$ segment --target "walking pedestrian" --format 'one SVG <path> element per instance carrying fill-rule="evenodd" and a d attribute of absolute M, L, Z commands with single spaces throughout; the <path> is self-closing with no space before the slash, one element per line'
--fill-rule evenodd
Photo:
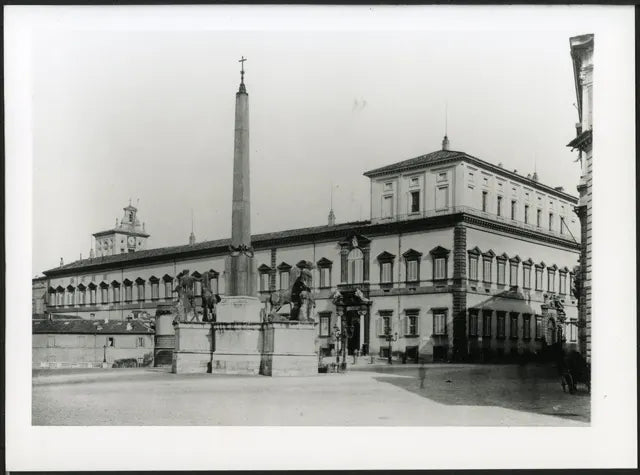
<path fill-rule="evenodd" d="M 426 369 L 424 365 L 424 363 L 423 362 L 419 368 L 419 369 L 420 389 L 424 388 L 424 382 L 426 375 Z"/>

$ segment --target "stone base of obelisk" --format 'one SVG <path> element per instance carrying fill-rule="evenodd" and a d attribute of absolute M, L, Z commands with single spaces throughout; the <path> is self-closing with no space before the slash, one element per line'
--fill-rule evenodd
<path fill-rule="evenodd" d="M 173 353 L 172 368 L 172 373 L 205 373 L 210 372 L 211 365 L 214 333 L 211 322 L 179 322 L 174 325 L 175 333 L 175 348 Z"/>
<path fill-rule="evenodd" d="M 260 373 L 267 376 L 310 376 L 318 374 L 318 357 L 316 347 L 316 324 L 312 322 L 275 322 L 263 324 L 264 343 Z"/>
<path fill-rule="evenodd" d="M 214 338 L 214 349 L 211 362 L 211 372 L 215 374 L 233 374 L 256 375 L 260 373 L 263 343 L 263 324 L 259 322 L 217 322 L 213 324 Z"/>

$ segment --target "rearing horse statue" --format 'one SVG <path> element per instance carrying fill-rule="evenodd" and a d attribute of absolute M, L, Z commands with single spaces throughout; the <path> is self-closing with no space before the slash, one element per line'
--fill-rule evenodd
<path fill-rule="evenodd" d="M 216 322 L 216 309 L 217 303 L 219 303 L 221 299 L 219 294 L 214 294 L 211 288 L 211 280 L 217 275 L 212 271 L 207 271 L 202 277 L 202 297 L 203 321 L 209 321 Z"/>

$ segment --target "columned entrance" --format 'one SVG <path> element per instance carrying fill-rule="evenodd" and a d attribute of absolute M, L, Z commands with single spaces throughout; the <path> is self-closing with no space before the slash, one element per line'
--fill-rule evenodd
<path fill-rule="evenodd" d="M 361 329 L 364 326 L 361 322 L 362 318 L 358 312 L 354 310 L 346 311 L 346 320 L 347 324 L 351 329 L 350 336 L 347 341 L 347 350 L 349 355 L 353 355 L 356 350 L 362 353 Z"/>

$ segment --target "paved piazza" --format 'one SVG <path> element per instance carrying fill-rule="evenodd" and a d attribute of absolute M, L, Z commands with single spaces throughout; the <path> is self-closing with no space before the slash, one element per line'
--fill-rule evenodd
<path fill-rule="evenodd" d="M 425 387 L 421 389 L 417 365 L 374 366 L 362 365 L 344 374 L 321 374 L 312 377 L 282 378 L 212 375 L 208 374 L 174 375 L 166 369 L 33 370 L 33 425 L 212 425 L 409 426 L 470 425 L 584 426 L 589 424 L 590 397 L 582 387 L 575 396 L 563 393 L 554 369 L 535 365 L 426 365 Z"/>

